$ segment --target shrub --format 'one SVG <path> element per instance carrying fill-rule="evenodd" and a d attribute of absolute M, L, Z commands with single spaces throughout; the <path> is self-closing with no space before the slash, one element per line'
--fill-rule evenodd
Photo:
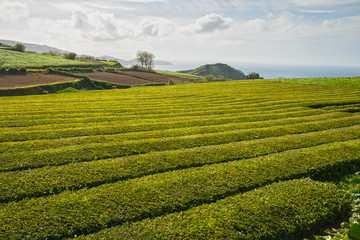
<path fill-rule="evenodd" d="M 253 72 L 249 73 L 247 76 L 246 74 L 246 79 L 263 79 L 259 74 L 255 72 Z"/>
<path fill-rule="evenodd" d="M 50 51 L 52 50 L 42 53 L 45 55 L 56 56 L 61 56 L 61 53 L 54 51 Z"/>
<path fill-rule="evenodd" d="M 13 48 L 15 51 L 24 52 L 25 50 L 25 46 L 23 44 L 19 43 L 17 43 Z"/>
<path fill-rule="evenodd" d="M 65 54 L 64 55 L 65 60 L 66 59 L 75 60 L 76 56 L 76 53 L 67 53 Z"/>
<path fill-rule="evenodd" d="M 72 87 L 67 87 L 69 88 L 66 88 L 62 90 L 57 91 L 57 93 L 72 93 L 79 92 L 81 91 Z"/>
<path fill-rule="evenodd" d="M 207 204 L 185 211 L 137 222 L 103 230 L 95 234 L 78 237 L 82 239 L 252 239 L 265 239 L 269 240 L 282 239 L 302 239 L 314 233 L 322 230 L 338 218 L 344 218 L 350 208 L 351 198 L 342 191 L 338 190 L 334 185 L 313 181 L 309 179 L 296 180 L 277 183 L 241 194 L 229 197 L 212 204 Z"/>

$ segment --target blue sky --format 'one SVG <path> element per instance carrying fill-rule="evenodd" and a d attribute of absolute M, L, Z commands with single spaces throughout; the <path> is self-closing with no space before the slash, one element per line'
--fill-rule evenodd
<path fill-rule="evenodd" d="M 360 66 L 360 0 L 230 0 L 226 1 L 210 0 L 92 0 L 75 1 L 65 0 L 60 1 L 50 0 L 0 0 L 0 39 L 5 39 L 49 45 L 81 54 L 87 54 L 96 56 L 108 55 L 126 59 L 133 59 L 139 49 L 152 52 L 157 59 L 172 61 L 177 60 L 189 61 L 273 63 L 333 65 L 347 65 Z"/>

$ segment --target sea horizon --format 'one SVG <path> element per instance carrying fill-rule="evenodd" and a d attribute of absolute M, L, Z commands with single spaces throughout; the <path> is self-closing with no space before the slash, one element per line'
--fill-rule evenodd
<path fill-rule="evenodd" d="M 322 65 L 289 64 L 256 63 L 249 63 L 223 62 L 230 66 L 247 74 L 254 72 L 259 73 L 262 78 L 268 79 L 291 78 L 310 78 L 333 77 L 356 77 L 360 76 L 360 66 L 344 66 Z M 194 69 L 202 65 L 209 64 L 215 64 L 215 62 L 211 63 L 207 63 L 203 61 L 190 62 L 186 61 L 169 61 L 174 65 L 156 65 L 155 68 L 157 70 L 180 71 Z"/>

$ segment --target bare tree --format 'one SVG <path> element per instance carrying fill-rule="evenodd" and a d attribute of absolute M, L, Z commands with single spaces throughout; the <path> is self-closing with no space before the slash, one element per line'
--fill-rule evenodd
<path fill-rule="evenodd" d="M 138 50 L 136 59 L 139 64 L 140 64 L 142 68 L 146 68 L 151 69 L 154 67 L 154 58 L 155 58 L 154 54 L 151 53 L 146 51 L 139 51 Z"/>

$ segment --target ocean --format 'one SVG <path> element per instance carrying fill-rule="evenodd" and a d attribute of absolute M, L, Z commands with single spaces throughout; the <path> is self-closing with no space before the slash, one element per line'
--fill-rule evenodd
<path fill-rule="evenodd" d="M 260 74 L 260 76 L 266 79 L 293 78 L 302 78 L 325 77 L 355 77 L 360 76 L 360 66 L 344 66 L 302 65 L 285 65 L 275 64 L 253 63 L 225 63 L 247 74 L 251 72 L 256 72 Z M 154 69 L 161 70 L 178 71 L 183 70 L 187 70 L 194 69 L 200 66 L 206 64 L 210 64 L 203 62 L 184 62 L 172 61 L 173 65 L 156 65 Z"/>

